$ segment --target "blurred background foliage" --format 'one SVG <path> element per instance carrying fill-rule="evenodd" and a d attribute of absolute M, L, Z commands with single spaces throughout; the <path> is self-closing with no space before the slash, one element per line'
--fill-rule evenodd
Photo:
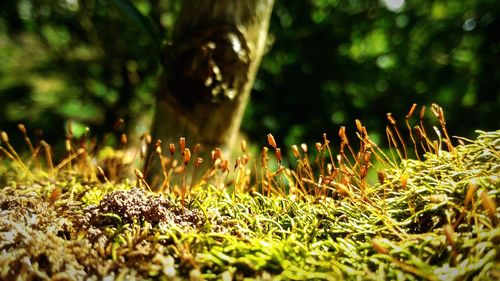
<path fill-rule="evenodd" d="M 252 140 L 264 143 L 265 134 L 272 132 L 279 142 L 288 146 L 294 143 L 319 141 L 324 131 L 334 139 L 341 124 L 353 129 L 355 119 L 360 119 L 373 137 L 384 138 L 386 124 L 385 113 L 390 112 L 402 122 L 412 103 L 428 106 L 435 101 L 444 108 L 450 134 L 472 137 L 475 129 L 498 129 L 500 92 L 500 0 L 436 0 L 432 1 L 404 0 L 320 0 L 294 1 L 276 0 L 270 28 L 268 52 L 263 59 L 241 130 Z M 117 0 L 3 0 L 0 6 L 0 128 L 13 132 L 18 122 L 24 122 L 30 129 L 42 128 L 45 140 L 60 140 L 67 120 L 72 120 L 76 134 L 89 125 L 97 136 L 110 131 L 118 118 L 124 118 L 129 128 L 140 133 L 148 131 L 162 60 L 157 41 L 168 42 L 181 1 L 161 0 L 130 0 L 141 14 L 149 18 L 158 38 L 153 38 L 125 15 Z"/>

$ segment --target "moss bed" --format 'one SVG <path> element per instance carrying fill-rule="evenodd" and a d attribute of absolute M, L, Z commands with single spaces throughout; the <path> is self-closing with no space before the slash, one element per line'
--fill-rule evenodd
<path fill-rule="evenodd" d="M 21 157 L 12 150 L 5 134 L 2 150 L 5 156 L 0 171 L 0 280 L 343 280 L 500 280 L 499 180 L 500 164 L 500 132 L 479 132 L 475 140 L 456 139 L 461 143 L 454 146 L 443 138 L 437 141 L 424 140 L 415 144 L 419 161 L 397 156 L 404 153 L 399 145 L 386 154 L 371 142 L 360 127 L 361 149 L 350 158 L 343 153 L 351 149 L 347 140 L 341 136 L 342 144 L 337 153 L 333 152 L 327 139 L 317 145 L 317 158 L 303 146 L 301 152 L 292 147 L 297 162 L 294 168 L 285 168 L 279 152 L 270 158 L 267 147 L 254 160 L 245 153 L 231 169 L 215 155 L 210 169 L 186 185 L 186 171 L 178 172 L 178 184 L 151 190 L 141 172 L 136 170 L 137 180 L 110 180 L 108 171 L 93 164 L 91 155 L 78 148 L 58 165 L 42 165 L 47 156 Z M 373 183 L 366 179 L 366 170 L 378 172 Z M 269 145 L 276 153 L 276 145 L 269 135 Z M 175 177 L 175 166 L 169 164 Z"/>

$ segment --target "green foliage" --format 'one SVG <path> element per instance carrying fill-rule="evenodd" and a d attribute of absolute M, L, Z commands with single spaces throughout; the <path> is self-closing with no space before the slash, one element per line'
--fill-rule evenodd
<path fill-rule="evenodd" d="M 72 119 L 76 125 L 96 127 L 95 134 L 101 136 L 105 131 L 109 131 L 118 118 L 123 118 L 132 127 L 145 121 L 140 117 L 152 109 L 154 101 L 153 94 L 157 86 L 160 58 L 158 48 L 164 34 L 168 32 L 166 24 L 171 24 L 168 19 L 173 4 L 145 1 L 133 1 L 138 9 L 134 10 L 128 1 L 113 1 L 114 5 L 107 1 L 52 1 L 36 0 L 34 1 L 3 1 L 0 5 L 0 54 L 3 66 L 0 77 L 0 96 L 3 100 L 0 120 L 1 128 L 9 130 L 22 121 L 32 128 L 43 128 L 45 139 L 54 141 L 56 136 L 63 130 L 64 120 Z M 155 14 L 155 26 L 146 20 L 146 16 Z"/>
<path fill-rule="evenodd" d="M 449 128 L 452 134 L 470 136 L 475 129 L 498 129 L 496 113 L 500 108 L 500 72 L 496 66 L 500 64 L 499 58 L 500 2 L 492 0 L 468 1 L 441 0 L 427 1 L 319 1 L 277 1 L 270 27 L 272 44 L 263 61 L 255 86 L 251 104 L 243 126 L 252 136 L 261 132 L 272 132 L 279 140 L 289 145 L 299 140 L 311 142 L 325 131 L 332 135 L 340 125 L 355 126 L 347 121 L 357 118 L 364 121 L 368 129 L 374 132 L 384 132 L 384 120 L 372 118 L 393 110 L 394 116 L 404 116 L 413 102 L 426 106 L 436 101 L 445 108 Z M 402 4 L 400 8 L 383 3 Z"/>
<path fill-rule="evenodd" d="M 385 125 L 381 119 L 373 118 L 392 110 L 395 116 L 403 116 L 414 102 L 425 105 L 437 102 L 445 108 L 451 134 L 470 136 L 475 129 L 496 130 L 496 113 L 499 109 L 500 69 L 499 53 L 500 5 L 496 0 L 375 1 L 353 1 L 319 0 L 294 2 L 277 0 L 271 22 L 268 54 L 264 57 L 254 88 L 251 102 L 242 129 L 254 140 L 264 132 L 273 132 L 280 142 L 290 145 L 298 140 L 309 142 L 340 125 L 353 126 L 347 122 L 357 118 L 365 121 L 369 129 L 381 133 Z M 0 58 L 2 62 L 0 73 L 0 127 L 10 130 L 20 121 L 45 131 L 45 138 L 53 140 L 63 128 L 52 126 L 70 118 L 82 126 L 93 126 L 98 136 L 109 130 L 118 118 L 124 118 L 127 125 L 141 132 L 149 129 L 145 118 L 153 107 L 163 57 L 159 53 L 160 44 L 168 43 L 180 1 L 110 0 L 70 1 L 28 0 L 13 0 L 0 3 Z"/>
<path fill-rule="evenodd" d="M 155 28 L 150 21 L 150 19 L 143 15 L 130 1 L 124 0 L 111 0 L 110 2 L 114 4 L 128 20 L 131 23 L 137 27 L 143 32 L 147 34 L 151 38 L 149 38 L 154 44 L 156 50 L 156 56 L 161 57 L 160 48 L 161 38 L 157 32 Z M 145 3 L 143 3 L 143 8 L 148 6 L 144 6 Z"/>

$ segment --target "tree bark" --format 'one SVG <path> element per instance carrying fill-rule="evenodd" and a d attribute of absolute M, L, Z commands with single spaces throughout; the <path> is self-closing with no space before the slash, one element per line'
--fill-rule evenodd
<path fill-rule="evenodd" d="M 156 110 L 153 122 L 152 134 L 153 138 L 162 140 L 164 144 L 172 142 L 177 143 L 180 136 L 185 137 L 190 147 L 200 142 L 202 149 L 206 152 L 218 147 L 224 149 L 230 148 L 234 144 L 238 134 L 243 115 L 257 70 L 264 52 L 270 17 L 274 0 L 184 0 L 177 19 L 171 44 L 166 49 L 166 69 L 157 98 Z"/>

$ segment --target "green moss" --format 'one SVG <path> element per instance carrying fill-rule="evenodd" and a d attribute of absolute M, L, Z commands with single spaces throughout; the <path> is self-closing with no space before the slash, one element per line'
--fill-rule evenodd
<path fill-rule="evenodd" d="M 396 166 L 387 164 L 379 183 L 360 187 L 361 180 L 354 175 L 348 182 L 343 174 L 332 178 L 333 184 L 326 181 L 329 177 L 321 167 L 304 170 L 309 164 L 304 157 L 293 172 L 277 165 L 274 171 L 264 165 L 253 172 L 248 180 L 235 176 L 234 182 L 226 176 L 226 170 L 213 169 L 213 177 L 205 177 L 188 192 L 185 207 L 177 192 L 183 186 L 171 186 L 160 195 L 129 183 L 113 183 L 106 180 L 101 183 L 73 163 L 73 172 L 44 173 L 34 172 L 29 176 L 15 163 L 1 167 L 2 187 L 0 191 L 0 275 L 2 279 L 63 278 L 70 276 L 78 280 L 111 277 L 121 280 L 137 279 L 172 280 L 218 280 L 226 278 L 236 279 L 317 280 L 491 280 L 499 277 L 498 264 L 500 233 L 498 226 L 499 213 L 500 131 L 480 132 L 476 140 L 445 150 L 428 151 L 422 161 L 406 159 Z M 357 161 L 351 166 L 339 166 L 354 171 L 362 165 Z M 310 172 L 309 178 L 292 176 Z M 315 184 L 320 173 L 323 179 L 322 184 Z"/>

